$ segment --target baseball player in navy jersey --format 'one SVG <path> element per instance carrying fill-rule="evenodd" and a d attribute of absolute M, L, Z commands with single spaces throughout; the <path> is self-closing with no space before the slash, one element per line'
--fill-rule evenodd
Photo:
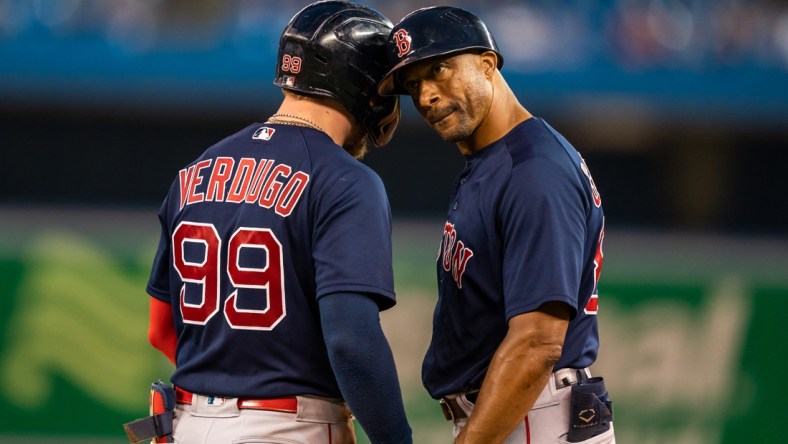
<path fill-rule="evenodd" d="M 382 95 L 409 94 L 420 115 L 445 140 L 455 143 L 467 162 L 454 183 L 437 260 L 439 295 L 434 314 L 432 339 L 423 363 L 422 376 L 427 391 L 440 402 L 447 420 L 453 420 L 456 443 L 614 443 L 612 405 L 601 377 L 593 377 L 588 367 L 596 361 L 599 344 L 597 328 L 597 283 L 601 272 L 604 222 L 601 200 L 586 164 L 570 143 L 542 119 L 531 115 L 519 102 L 500 73 L 504 61 L 489 30 L 479 18 L 465 10 L 452 7 L 431 7 L 412 12 L 395 25 L 388 40 L 390 70 L 377 89 Z"/>
<path fill-rule="evenodd" d="M 379 146 L 389 142 L 400 118 L 397 97 L 379 98 L 375 87 L 386 71 L 385 41 L 393 24 L 378 12 L 365 6 L 341 1 L 325 1 L 308 5 L 288 22 L 280 41 L 275 82 L 285 94 L 278 111 L 262 123 L 254 123 L 212 146 L 178 173 L 160 210 L 161 238 L 147 289 L 151 297 L 149 340 L 176 365 L 171 380 L 175 387 L 174 425 L 172 434 L 176 443 L 272 442 L 334 444 L 355 442 L 353 415 L 373 443 L 408 443 L 412 442 L 391 350 L 379 323 L 379 312 L 396 305 L 393 286 L 390 209 L 380 177 L 358 160 L 364 153 L 367 139 Z"/>

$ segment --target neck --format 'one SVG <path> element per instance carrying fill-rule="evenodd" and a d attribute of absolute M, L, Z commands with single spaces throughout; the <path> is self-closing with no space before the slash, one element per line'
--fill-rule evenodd
<path fill-rule="evenodd" d="M 284 99 L 275 114 L 279 115 L 277 119 L 290 121 L 298 123 L 311 122 L 320 130 L 324 132 L 339 146 L 343 146 L 350 135 L 352 130 L 352 121 L 349 115 L 340 105 L 329 99 L 285 94 Z M 292 116 L 299 118 L 289 118 L 283 115 Z"/>
<path fill-rule="evenodd" d="M 467 139 L 456 143 L 462 154 L 467 155 L 478 151 L 503 137 L 519 124 L 533 116 L 520 103 L 500 73 L 496 70 L 491 83 L 493 91 L 490 107 L 487 113 L 471 136 Z"/>

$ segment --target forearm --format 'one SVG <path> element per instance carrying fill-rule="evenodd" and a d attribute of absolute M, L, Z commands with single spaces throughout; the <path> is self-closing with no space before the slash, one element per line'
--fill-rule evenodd
<path fill-rule="evenodd" d="M 400 387 L 397 380 L 395 366 L 390 349 L 387 345 L 383 348 L 357 347 L 353 356 L 346 355 L 331 360 L 336 362 L 335 368 L 344 367 L 336 373 L 339 385 L 352 411 L 372 443 L 410 443 L 411 431 L 405 416 Z M 367 336 L 363 342 L 374 343 L 382 343 Z"/>
<path fill-rule="evenodd" d="M 568 315 L 561 313 L 558 318 L 552 314 L 537 311 L 518 316 L 510 320 L 508 333 L 496 351 L 489 367 L 472 413 L 456 442 L 466 444 L 474 443 L 485 444 L 503 443 L 518 424 L 523 421 L 549 380 L 554 366 L 561 356 L 563 341 L 566 331 Z"/>
<path fill-rule="evenodd" d="M 412 443 L 411 430 L 405 414 L 395 364 L 391 350 L 380 326 L 377 305 L 366 296 L 349 294 L 323 296 L 320 301 L 321 318 L 330 361 L 343 396 L 372 443 L 389 444 Z"/>
<path fill-rule="evenodd" d="M 530 348 L 530 352 L 524 355 L 520 347 L 504 341 L 494 356 L 483 384 L 472 415 L 457 442 L 466 444 L 475 443 L 493 444 L 505 441 L 517 424 L 522 422 L 550 378 L 553 360 L 545 357 L 548 351 Z"/>

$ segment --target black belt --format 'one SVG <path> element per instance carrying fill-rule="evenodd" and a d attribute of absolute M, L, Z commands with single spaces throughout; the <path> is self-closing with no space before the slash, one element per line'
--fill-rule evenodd
<path fill-rule="evenodd" d="M 473 404 L 475 404 L 478 398 L 479 390 L 472 390 L 467 392 L 454 395 L 446 396 L 440 399 L 439 404 L 446 420 L 451 421 L 463 419 L 468 417 L 463 408 L 460 404 L 463 398 Z M 564 368 L 554 371 L 552 376 L 556 389 L 564 388 L 586 380 L 591 377 L 589 368 L 580 369 Z"/>

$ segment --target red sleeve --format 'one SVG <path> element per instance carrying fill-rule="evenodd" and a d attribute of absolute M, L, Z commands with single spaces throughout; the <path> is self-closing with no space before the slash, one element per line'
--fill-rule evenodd
<path fill-rule="evenodd" d="M 159 350 L 175 365 L 175 354 L 177 342 L 177 337 L 175 331 L 170 304 L 151 296 L 150 301 L 150 312 L 148 336 L 149 341 L 155 348 Z"/>

